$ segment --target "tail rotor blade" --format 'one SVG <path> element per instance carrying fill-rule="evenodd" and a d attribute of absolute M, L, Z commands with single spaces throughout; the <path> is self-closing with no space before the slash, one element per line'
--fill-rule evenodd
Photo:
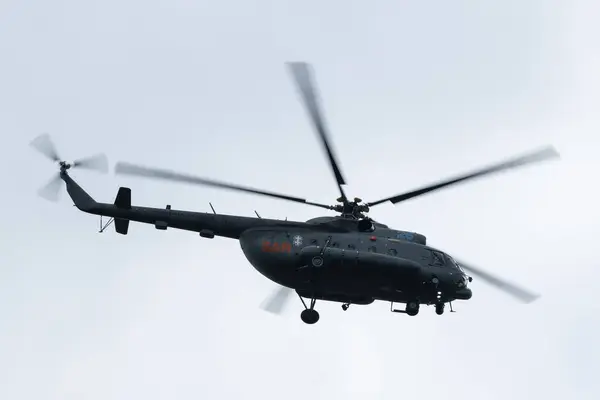
<path fill-rule="evenodd" d="M 97 171 L 103 173 L 108 173 L 108 161 L 107 157 L 103 154 L 98 154 L 92 156 L 83 158 L 76 160 L 72 163 L 73 168 L 78 168 L 92 170 Z"/>
<path fill-rule="evenodd" d="M 49 134 L 45 133 L 35 138 L 30 144 L 34 148 L 47 157 L 53 161 L 58 162 L 60 161 L 60 158 L 52 140 L 51 139 Z"/>
<path fill-rule="evenodd" d="M 287 303 L 292 292 L 292 289 L 282 286 L 281 286 L 271 294 L 271 296 L 265 300 L 261 306 L 262 309 L 270 313 L 275 314 L 281 314 Z"/>
<path fill-rule="evenodd" d="M 38 190 L 38 194 L 43 198 L 49 201 L 56 202 L 59 198 L 62 181 L 59 174 L 57 174 L 44 186 Z"/>
<path fill-rule="evenodd" d="M 84 169 L 93 170 L 108 173 L 108 162 L 107 157 L 103 154 L 97 154 L 92 156 L 79 159 L 70 164 L 60 158 L 53 142 L 47 132 L 38 136 L 30 142 L 30 146 L 53 161 L 57 162 L 60 172 L 53 177 L 47 184 L 38 190 L 38 195 L 47 200 L 55 202 L 59 199 L 60 191 L 62 184 L 62 174 L 66 174 L 69 169 L 77 167 Z"/>
<path fill-rule="evenodd" d="M 455 261 L 465 270 L 477 276 L 492 285 L 525 303 L 531 303 L 540 297 L 540 296 L 516 285 L 503 280 L 491 274 L 471 265 L 458 260 Z"/>

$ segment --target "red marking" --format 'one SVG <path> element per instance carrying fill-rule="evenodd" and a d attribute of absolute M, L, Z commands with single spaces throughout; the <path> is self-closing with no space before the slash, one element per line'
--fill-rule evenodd
<path fill-rule="evenodd" d="M 290 253 L 291 251 L 291 244 L 288 242 L 279 243 L 277 242 L 263 241 L 261 247 L 261 251 L 269 253 Z"/>
<path fill-rule="evenodd" d="M 370 239 L 372 241 L 376 241 L 376 236 L 371 236 Z"/>
<path fill-rule="evenodd" d="M 263 241 L 262 243 L 261 250 L 264 252 L 269 252 L 269 251 L 271 244 L 269 241 Z"/>

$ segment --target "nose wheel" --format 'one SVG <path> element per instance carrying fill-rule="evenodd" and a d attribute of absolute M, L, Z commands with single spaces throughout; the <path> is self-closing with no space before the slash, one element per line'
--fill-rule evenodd
<path fill-rule="evenodd" d="M 445 303 L 437 303 L 435 306 L 435 311 L 437 315 L 442 315 L 444 313 L 445 307 Z"/>

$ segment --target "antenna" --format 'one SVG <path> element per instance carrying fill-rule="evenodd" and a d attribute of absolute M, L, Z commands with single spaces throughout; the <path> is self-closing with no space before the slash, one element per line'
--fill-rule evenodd
<path fill-rule="evenodd" d="M 256 210 L 254 211 L 258 218 L 262 219 L 262 218 Z"/>
<path fill-rule="evenodd" d="M 214 214 L 217 214 L 211 202 L 209 202 L 209 204 Z"/>

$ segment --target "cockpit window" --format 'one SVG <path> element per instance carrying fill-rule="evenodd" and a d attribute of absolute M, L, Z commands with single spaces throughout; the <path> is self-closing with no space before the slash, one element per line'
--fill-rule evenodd
<path fill-rule="evenodd" d="M 453 266 L 464 272 L 461 266 L 450 256 L 446 254 L 446 258 L 448 262 L 451 266 Z"/>
<path fill-rule="evenodd" d="M 445 265 L 444 259 L 442 254 L 439 252 L 435 251 L 431 251 L 432 256 L 431 263 L 432 266 L 437 266 L 441 267 Z"/>

